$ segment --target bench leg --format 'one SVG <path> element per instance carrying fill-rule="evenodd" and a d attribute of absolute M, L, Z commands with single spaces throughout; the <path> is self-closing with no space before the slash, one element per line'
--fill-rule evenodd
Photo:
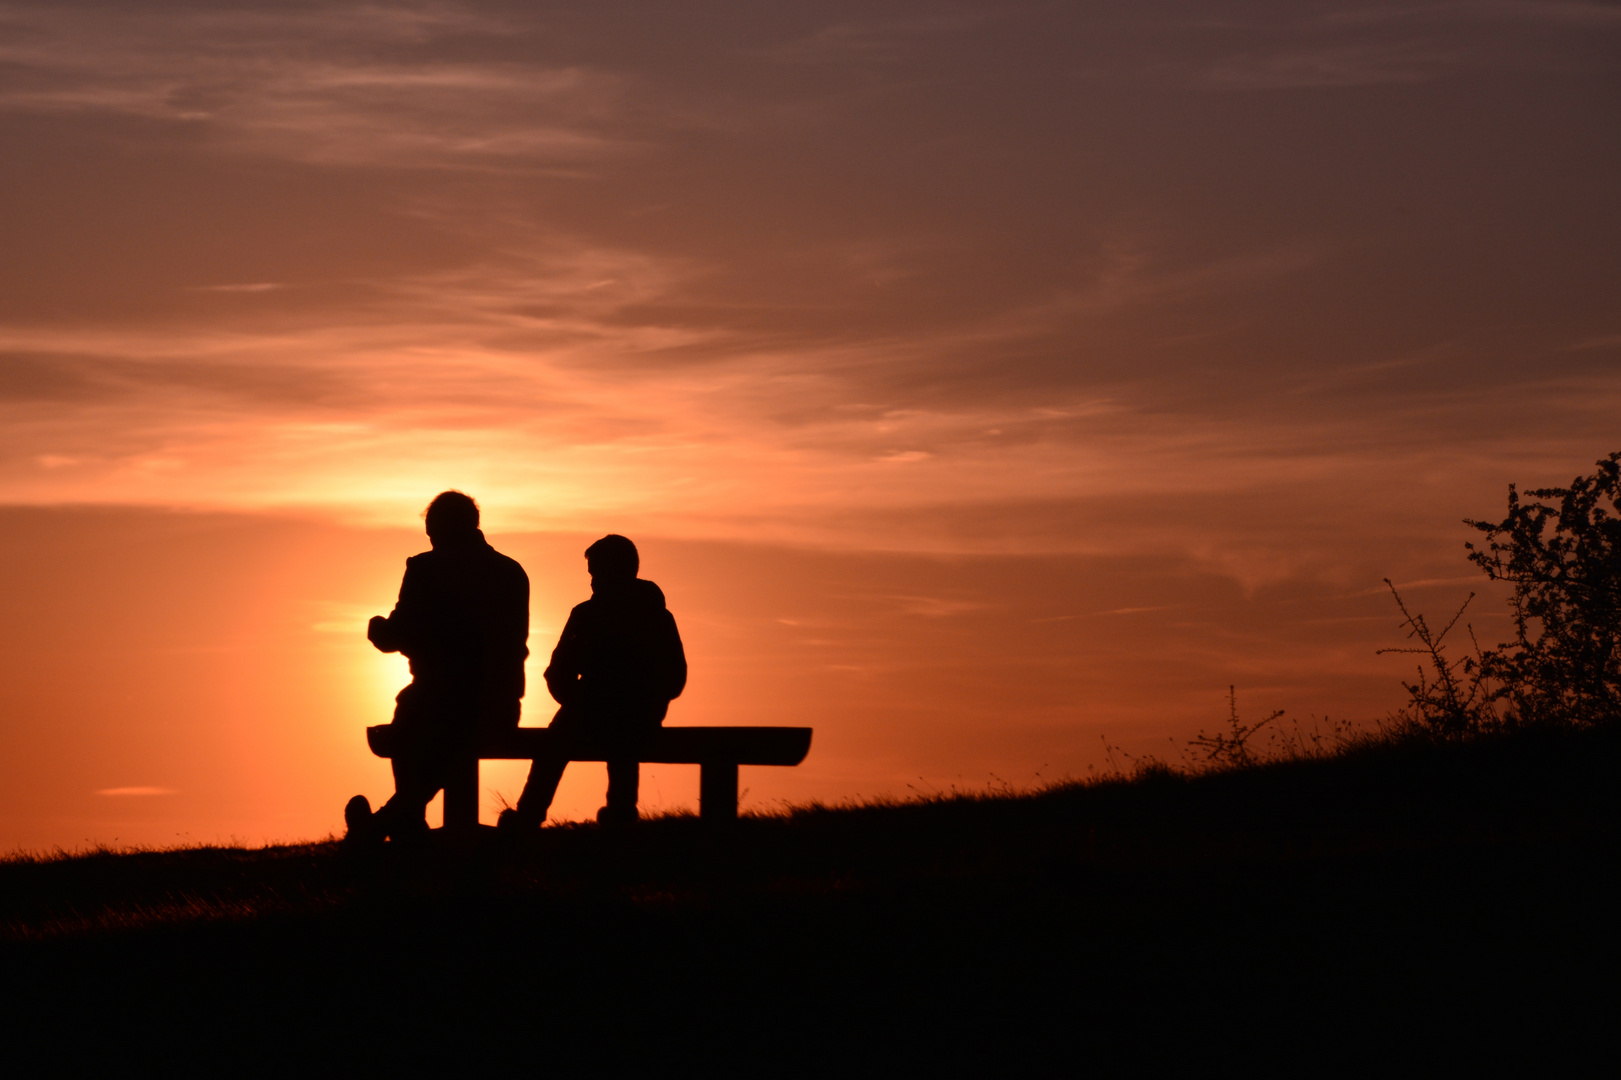
<path fill-rule="evenodd" d="M 448 830 L 474 830 L 478 824 L 479 796 L 479 762 L 476 757 L 457 763 L 451 767 L 444 789 L 444 827 Z"/>
<path fill-rule="evenodd" d="M 738 766 L 734 763 L 710 763 L 701 764 L 700 787 L 700 818 L 705 821 L 730 821 L 736 819 L 738 811 Z"/>

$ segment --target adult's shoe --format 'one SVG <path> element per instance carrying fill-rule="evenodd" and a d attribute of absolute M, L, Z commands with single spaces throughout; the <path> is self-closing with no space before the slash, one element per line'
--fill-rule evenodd
<path fill-rule="evenodd" d="M 344 815 L 346 826 L 345 842 L 351 846 L 359 844 L 374 844 L 382 841 L 384 837 L 377 826 L 376 816 L 373 812 L 368 799 L 363 795 L 356 795 L 346 804 Z"/>

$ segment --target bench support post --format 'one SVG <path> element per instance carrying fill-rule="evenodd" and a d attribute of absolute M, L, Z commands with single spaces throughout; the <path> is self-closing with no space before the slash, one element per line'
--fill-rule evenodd
<path fill-rule="evenodd" d="M 701 764 L 700 785 L 700 820 L 715 822 L 736 820 L 738 811 L 738 765 L 734 763 L 705 762 Z"/>
<path fill-rule="evenodd" d="M 456 762 L 449 766 L 444 789 L 443 824 L 447 830 L 474 830 L 478 824 L 479 794 L 479 761 L 477 757 L 471 757 Z"/>

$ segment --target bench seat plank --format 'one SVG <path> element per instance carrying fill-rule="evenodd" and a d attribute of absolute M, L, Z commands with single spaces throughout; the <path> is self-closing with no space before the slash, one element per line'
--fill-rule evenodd
<path fill-rule="evenodd" d="M 813 728 L 804 727 L 721 727 L 663 727 L 647 739 L 637 757 L 642 763 L 759 765 L 792 766 L 801 763 L 809 752 Z M 479 759 L 529 759 L 556 748 L 565 751 L 571 761 L 607 761 L 603 748 L 591 745 L 589 741 L 544 728 L 519 728 L 504 737 L 478 746 Z M 377 756 L 388 758 L 393 756 L 394 732 L 392 725 L 380 725 L 367 728 L 368 744 Z"/>

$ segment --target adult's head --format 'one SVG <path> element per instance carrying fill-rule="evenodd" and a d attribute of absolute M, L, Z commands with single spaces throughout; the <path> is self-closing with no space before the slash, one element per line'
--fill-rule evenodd
<path fill-rule="evenodd" d="M 478 504 L 469 496 L 457 490 L 448 490 L 435 497 L 424 513 L 426 533 L 436 546 L 444 542 L 454 543 L 459 540 L 470 538 L 477 532 L 480 519 Z"/>
<path fill-rule="evenodd" d="M 639 555 L 633 542 L 621 535 L 610 534 L 593 543 L 585 552 L 589 572 L 595 584 L 608 584 L 636 579 L 639 568 Z"/>

